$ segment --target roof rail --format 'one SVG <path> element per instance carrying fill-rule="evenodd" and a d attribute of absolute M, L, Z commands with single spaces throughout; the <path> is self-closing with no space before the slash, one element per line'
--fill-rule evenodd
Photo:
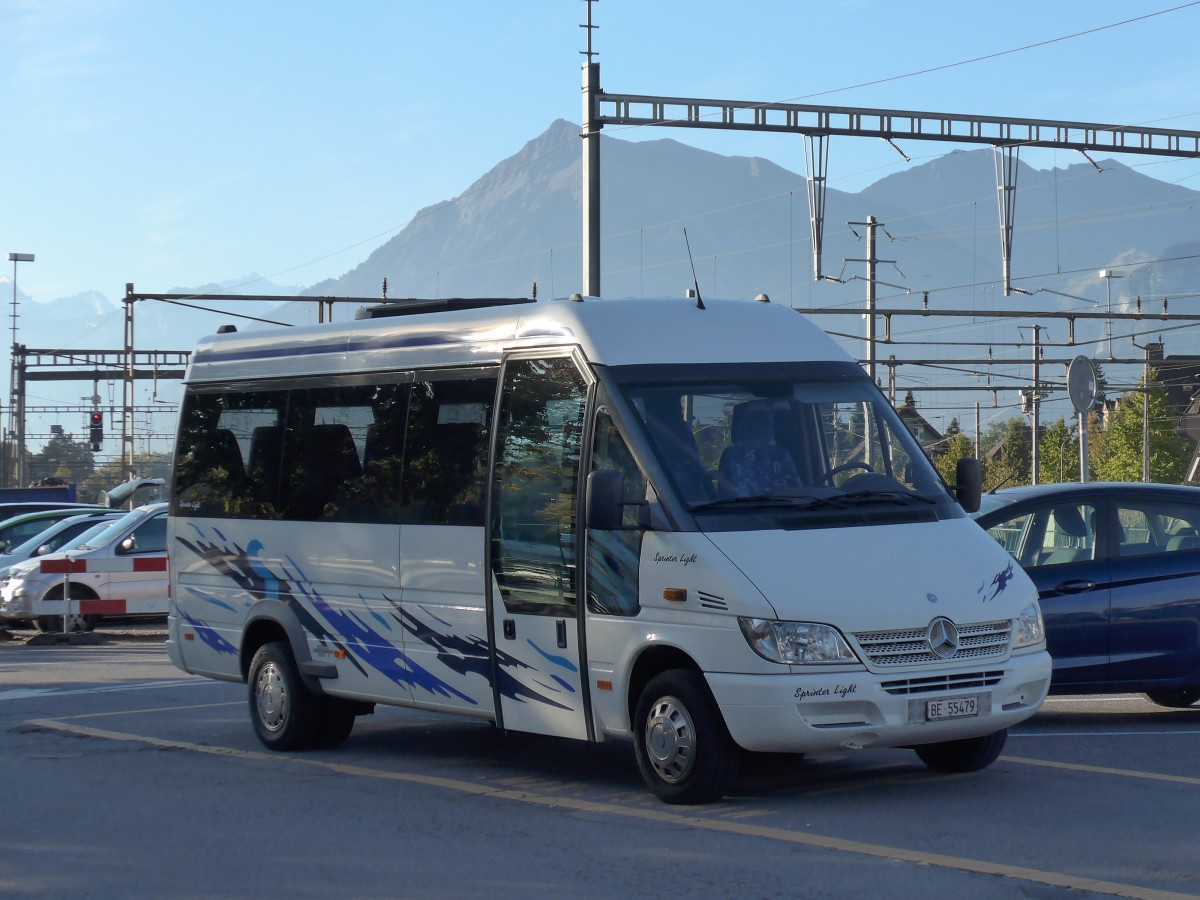
<path fill-rule="evenodd" d="M 377 306 L 361 307 L 355 313 L 355 319 L 368 319 L 406 315 L 463 310 L 532 303 L 537 302 L 530 298 L 461 298 L 427 299 L 410 298 L 401 300 L 387 301 Z"/>

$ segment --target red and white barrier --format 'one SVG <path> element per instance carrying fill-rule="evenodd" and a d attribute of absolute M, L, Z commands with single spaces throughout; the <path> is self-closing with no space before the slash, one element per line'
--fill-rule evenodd
<path fill-rule="evenodd" d="M 114 558 L 77 559 L 59 558 L 42 559 L 40 563 L 40 573 L 45 574 L 66 574 L 150 572 L 165 572 L 167 568 L 167 559 L 165 553 L 160 555 L 133 556 Z"/>

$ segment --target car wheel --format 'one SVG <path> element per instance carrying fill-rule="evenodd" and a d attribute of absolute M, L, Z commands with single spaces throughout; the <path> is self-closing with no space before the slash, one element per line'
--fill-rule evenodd
<path fill-rule="evenodd" d="M 282 751 L 306 749 L 314 744 L 320 720 L 319 700 L 303 684 L 291 650 L 285 642 L 270 642 L 259 648 L 252 660 L 249 673 L 249 708 L 252 721 L 259 740 L 269 749 Z"/>
<path fill-rule="evenodd" d="M 64 632 L 64 616 L 38 616 L 33 621 L 34 627 L 40 633 L 49 633 L 60 634 Z M 94 630 L 98 617 L 74 614 L 69 617 L 70 626 L 68 630 L 72 633 L 88 632 Z"/>
<path fill-rule="evenodd" d="M 635 712 L 635 751 L 640 772 L 650 789 L 663 801 L 674 804 L 692 804 L 712 802 L 722 797 L 737 776 L 739 751 L 729 735 L 718 707 L 702 675 L 698 671 L 678 669 L 661 673 L 650 680 L 640 695 Z"/>
<path fill-rule="evenodd" d="M 938 771 L 959 773 L 975 771 L 985 768 L 997 759 L 1006 743 L 1007 729 L 1003 729 L 981 737 L 916 746 L 913 748 L 920 759 L 930 768 Z"/>
<path fill-rule="evenodd" d="M 1170 708 L 1185 708 L 1190 707 L 1200 699 L 1200 690 L 1192 689 L 1182 689 L 1177 691 L 1147 692 L 1146 696 L 1150 701 L 1157 705 Z"/>

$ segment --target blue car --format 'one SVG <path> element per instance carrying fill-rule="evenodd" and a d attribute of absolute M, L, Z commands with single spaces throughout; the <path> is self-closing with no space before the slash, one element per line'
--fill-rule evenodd
<path fill-rule="evenodd" d="M 1038 587 L 1049 651 L 1053 659 L 1051 694 L 1141 692 L 1162 707 L 1188 707 L 1200 699 L 1200 488 L 1168 484 L 1095 483 L 1051 484 L 997 490 L 984 496 L 975 520 L 1012 554 Z"/>

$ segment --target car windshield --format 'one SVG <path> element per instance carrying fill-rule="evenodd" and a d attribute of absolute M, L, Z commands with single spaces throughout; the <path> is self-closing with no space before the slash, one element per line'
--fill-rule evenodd
<path fill-rule="evenodd" d="M 59 548 L 64 550 L 75 549 L 88 545 L 90 541 L 108 529 L 111 524 L 113 524 L 112 520 L 101 520 L 74 538 L 67 541 L 63 547 Z"/>
<path fill-rule="evenodd" d="M 90 537 L 76 542 L 71 549 L 95 549 L 105 546 L 115 540 L 119 535 L 123 533 L 127 526 L 139 520 L 146 514 L 144 509 L 139 508 L 129 512 L 120 518 L 110 522 L 105 523 L 104 527 L 96 530 Z"/>
<path fill-rule="evenodd" d="M 43 545 L 50 544 L 52 550 L 57 549 L 64 533 L 70 535 L 77 526 L 73 517 L 56 523 L 46 528 L 17 545 L 7 552 L 8 555 L 24 558 L 31 556 Z"/>
<path fill-rule="evenodd" d="M 950 502 L 948 491 L 909 430 L 878 389 L 864 378 L 814 378 L 812 366 L 772 367 L 770 374 L 751 371 L 744 377 L 711 377 L 711 370 L 681 366 L 696 377 L 680 380 L 673 371 L 670 381 L 625 384 L 626 393 L 643 420 L 647 436 L 676 491 L 693 513 L 759 507 L 830 513 L 874 507 L 927 507 Z"/>

